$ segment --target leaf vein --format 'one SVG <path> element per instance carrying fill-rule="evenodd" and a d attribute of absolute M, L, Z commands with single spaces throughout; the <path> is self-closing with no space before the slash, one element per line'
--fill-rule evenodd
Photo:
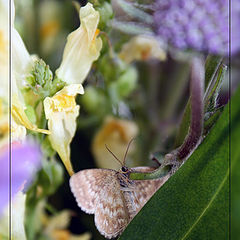
<path fill-rule="evenodd" d="M 217 190 L 205 208 L 202 213 L 197 219 L 195 222 L 186 233 L 181 240 L 187 239 L 186 238 L 190 233 L 193 229 L 203 216 L 210 206 L 215 199 L 218 194 L 223 186 L 229 174 L 229 168 L 227 172 L 227 173 L 224 178 L 220 185 L 219 186 Z"/>

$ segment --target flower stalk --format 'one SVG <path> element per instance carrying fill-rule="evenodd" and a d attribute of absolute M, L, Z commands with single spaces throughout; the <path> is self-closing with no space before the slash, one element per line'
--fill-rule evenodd
<path fill-rule="evenodd" d="M 198 144 L 201 139 L 202 134 L 203 130 L 204 108 L 203 100 L 204 90 L 204 73 L 205 75 L 204 65 L 202 59 L 195 57 L 192 61 L 191 77 L 190 88 L 191 94 L 190 98 L 191 104 L 191 122 L 188 134 L 185 139 L 183 143 L 179 149 L 177 155 L 180 160 L 182 160 L 186 158 Z"/>

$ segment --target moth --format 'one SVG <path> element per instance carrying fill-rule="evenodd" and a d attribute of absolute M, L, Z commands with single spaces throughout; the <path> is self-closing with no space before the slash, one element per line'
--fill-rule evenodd
<path fill-rule="evenodd" d="M 98 231 L 108 239 L 114 238 L 121 234 L 128 224 L 152 196 L 165 182 L 168 178 L 168 175 L 160 179 L 152 180 L 131 180 L 128 175 L 132 172 L 149 172 L 154 170 L 156 168 L 148 167 L 143 167 L 127 168 L 125 165 L 125 161 L 130 142 L 125 153 L 123 164 L 107 147 L 108 151 L 123 165 L 119 171 L 108 169 L 91 169 L 79 171 L 70 178 L 70 187 L 79 207 L 85 212 L 89 214 L 95 214 L 94 220 Z"/>

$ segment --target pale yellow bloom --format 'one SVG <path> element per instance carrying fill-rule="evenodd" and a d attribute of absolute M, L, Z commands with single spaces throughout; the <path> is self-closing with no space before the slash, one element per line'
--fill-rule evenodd
<path fill-rule="evenodd" d="M 119 55 L 121 59 L 127 63 L 129 63 L 135 60 L 147 60 L 153 58 L 159 59 L 160 60 L 164 60 L 166 59 L 166 55 L 165 51 L 161 47 L 158 41 L 154 38 L 149 36 L 145 36 L 139 35 L 140 36 L 133 37 L 130 41 L 123 45 L 122 49 Z"/>
<path fill-rule="evenodd" d="M 50 1 L 41 1 L 39 5 L 40 27 L 39 31 L 40 33 L 40 46 L 42 54 L 46 56 L 56 53 L 57 50 L 64 47 L 66 35 L 68 34 L 63 29 L 61 25 L 61 18 L 63 11 L 61 2 L 60 2 L 56 0 L 52 0 Z"/>
<path fill-rule="evenodd" d="M 30 130 L 42 133 L 48 134 L 50 133 L 48 130 L 40 129 L 30 121 L 24 111 L 24 107 L 22 103 L 19 100 L 16 95 L 13 95 L 12 98 L 12 106 L 11 108 L 12 112 L 11 112 L 13 119 L 16 123 L 16 124 L 21 125 Z"/>
<path fill-rule="evenodd" d="M 12 25 L 12 63 L 13 61 L 12 77 L 11 81 L 12 85 L 12 119 L 11 128 L 12 140 L 23 140 L 26 135 L 26 128 L 35 131 L 43 133 L 50 133 L 46 130 L 39 129 L 29 120 L 24 110 L 26 109 L 23 97 L 20 90 L 26 85 L 25 78 L 29 73 L 33 65 L 33 61 L 16 29 Z M 9 81 L 10 83 L 9 74 L 9 40 L 8 38 L 9 34 L 8 3 L 10 3 L 6 0 L 0 0 L 0 67 L 0 78 L 1 82 L 0 95 L 1 106 L 8 109 L 9 91 Z M 9 125 L 8 118 L 8 111 L 3 111 L 0 117 L 0 129 L 9 129 Z M 12 14 L 14 21 L 14 4 Z M 7 134 L 8 130 L 4 132 Z"/>
<path fill-rule="evenodd" d="M 23 240 L 27 239 L 26 238 L 24 226 L 24 218 L 25 208 L 26 194 L 25 194 L 20 191 L 15 195 L 15 196 L 11 205 L 12 207 L 12 213 L 15 213 L 11 215 L 11 236 L 9 236 L 9 207 L 7 206 L 4 210 L 4 212 L 0 220 L 0 239 L 5 239 L 3 236 L 7 237 L 8 236 L 10 237 L 6 239 Z"/>
<path fill-rule="evenodd" d="M 111 154 L 106 149 L 105 145 L 107 145 L 114 154 L 123 162 L 124 155 L 126 151 L 127 146 L 131 139 L 137 136 L 138 132 L 138 127 L 133 121 L 117 119 L 116 118 L 108 117 L 105 121 L 103 125 L 97 133 L 94 138 L 92 145 L 92 151 L 95 159 L 98 166 L 102 168 L 118 169 L 121 167 Z M 134 142 L 133 145 L 129 150 L 130 155 L 134 147 Z"/>
<path fill-rule="evenodd" d="M 89 3 L 84 7 L 80 7 L 80 20 L 81 24 L 79 28 L 69 34 L 66 45 L 64 51 L 62 63 L 56 72 L 57 76 L 62 80 L 70 84 L 76 83 L 81 84 L 85 79 L 90 69 L 93 62 L 98 59 L 102 45 L 102 40 L 99 38 L 97 38 L 99 31 L 97 28 L 99 21 L 99 13 L 93 7 L 91 3 Z"/>
<path fill-rule="evenodd" d="M 81 84 L 72 84 L 65 87 L 54 95 L 53 97 L 49 97 L 45 98 L 44 103 L 44 108 L 46 117 L 48 120 L 48 127 L 51 133 L 49 136 L 49 139 L 53 148 L 53 149 L 57 151 L 70 175 L 74 173 L 73 172 L 70 160 L 70 144 L 75 133 L 76 129 L 76 119 L 79 114 L 79 107 L 75 101 L 75 96 L 78 94 L 83 94 L 84 92 L 83 88 Z"/>

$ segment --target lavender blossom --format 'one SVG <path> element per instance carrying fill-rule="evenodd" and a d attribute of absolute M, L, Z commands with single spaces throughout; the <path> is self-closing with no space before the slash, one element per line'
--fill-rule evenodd
<path fill-rule="evenodd" d="M 11 193 L 12 199 L 16 193 L 29 183 L 29 181 L 33 178 L 34 174 L 39 167 L 40 166 L 41 154 L 40 150 L 38 146 L 32 143 L 26 142 L 24 143 L 12 143 L 11 156 L 11 183 L 10 180 L 9 162 L 10 160 L 9 147 L 7 146 L 0 150 L 0 162 L 1 166 L 0 183 L 0 216 L 3 209 L 8 203 L 10 199 L 9 192 L 10 194 L 10 183 L 11 185 Z"/>
<path fill-rule="evenodd" d="M 223 0 L 217 0 L 213 1 L 205 0 L 191 0 L 187 1 L 183 0 L 156 0 L 154 18 L 155 32 L 159 37 L 173 46 L 180 49 L 193 49 L 199 51 L 203 51 L 214 54 L 227 55 L 229 52 L 229 1 Z M 239 29 L 240 21 L 240 1 L 233 1 L 231 9 L 231 49 L 230 53 L 234 54 L 236 52 L 240 49 L 240 27 Z"/>

